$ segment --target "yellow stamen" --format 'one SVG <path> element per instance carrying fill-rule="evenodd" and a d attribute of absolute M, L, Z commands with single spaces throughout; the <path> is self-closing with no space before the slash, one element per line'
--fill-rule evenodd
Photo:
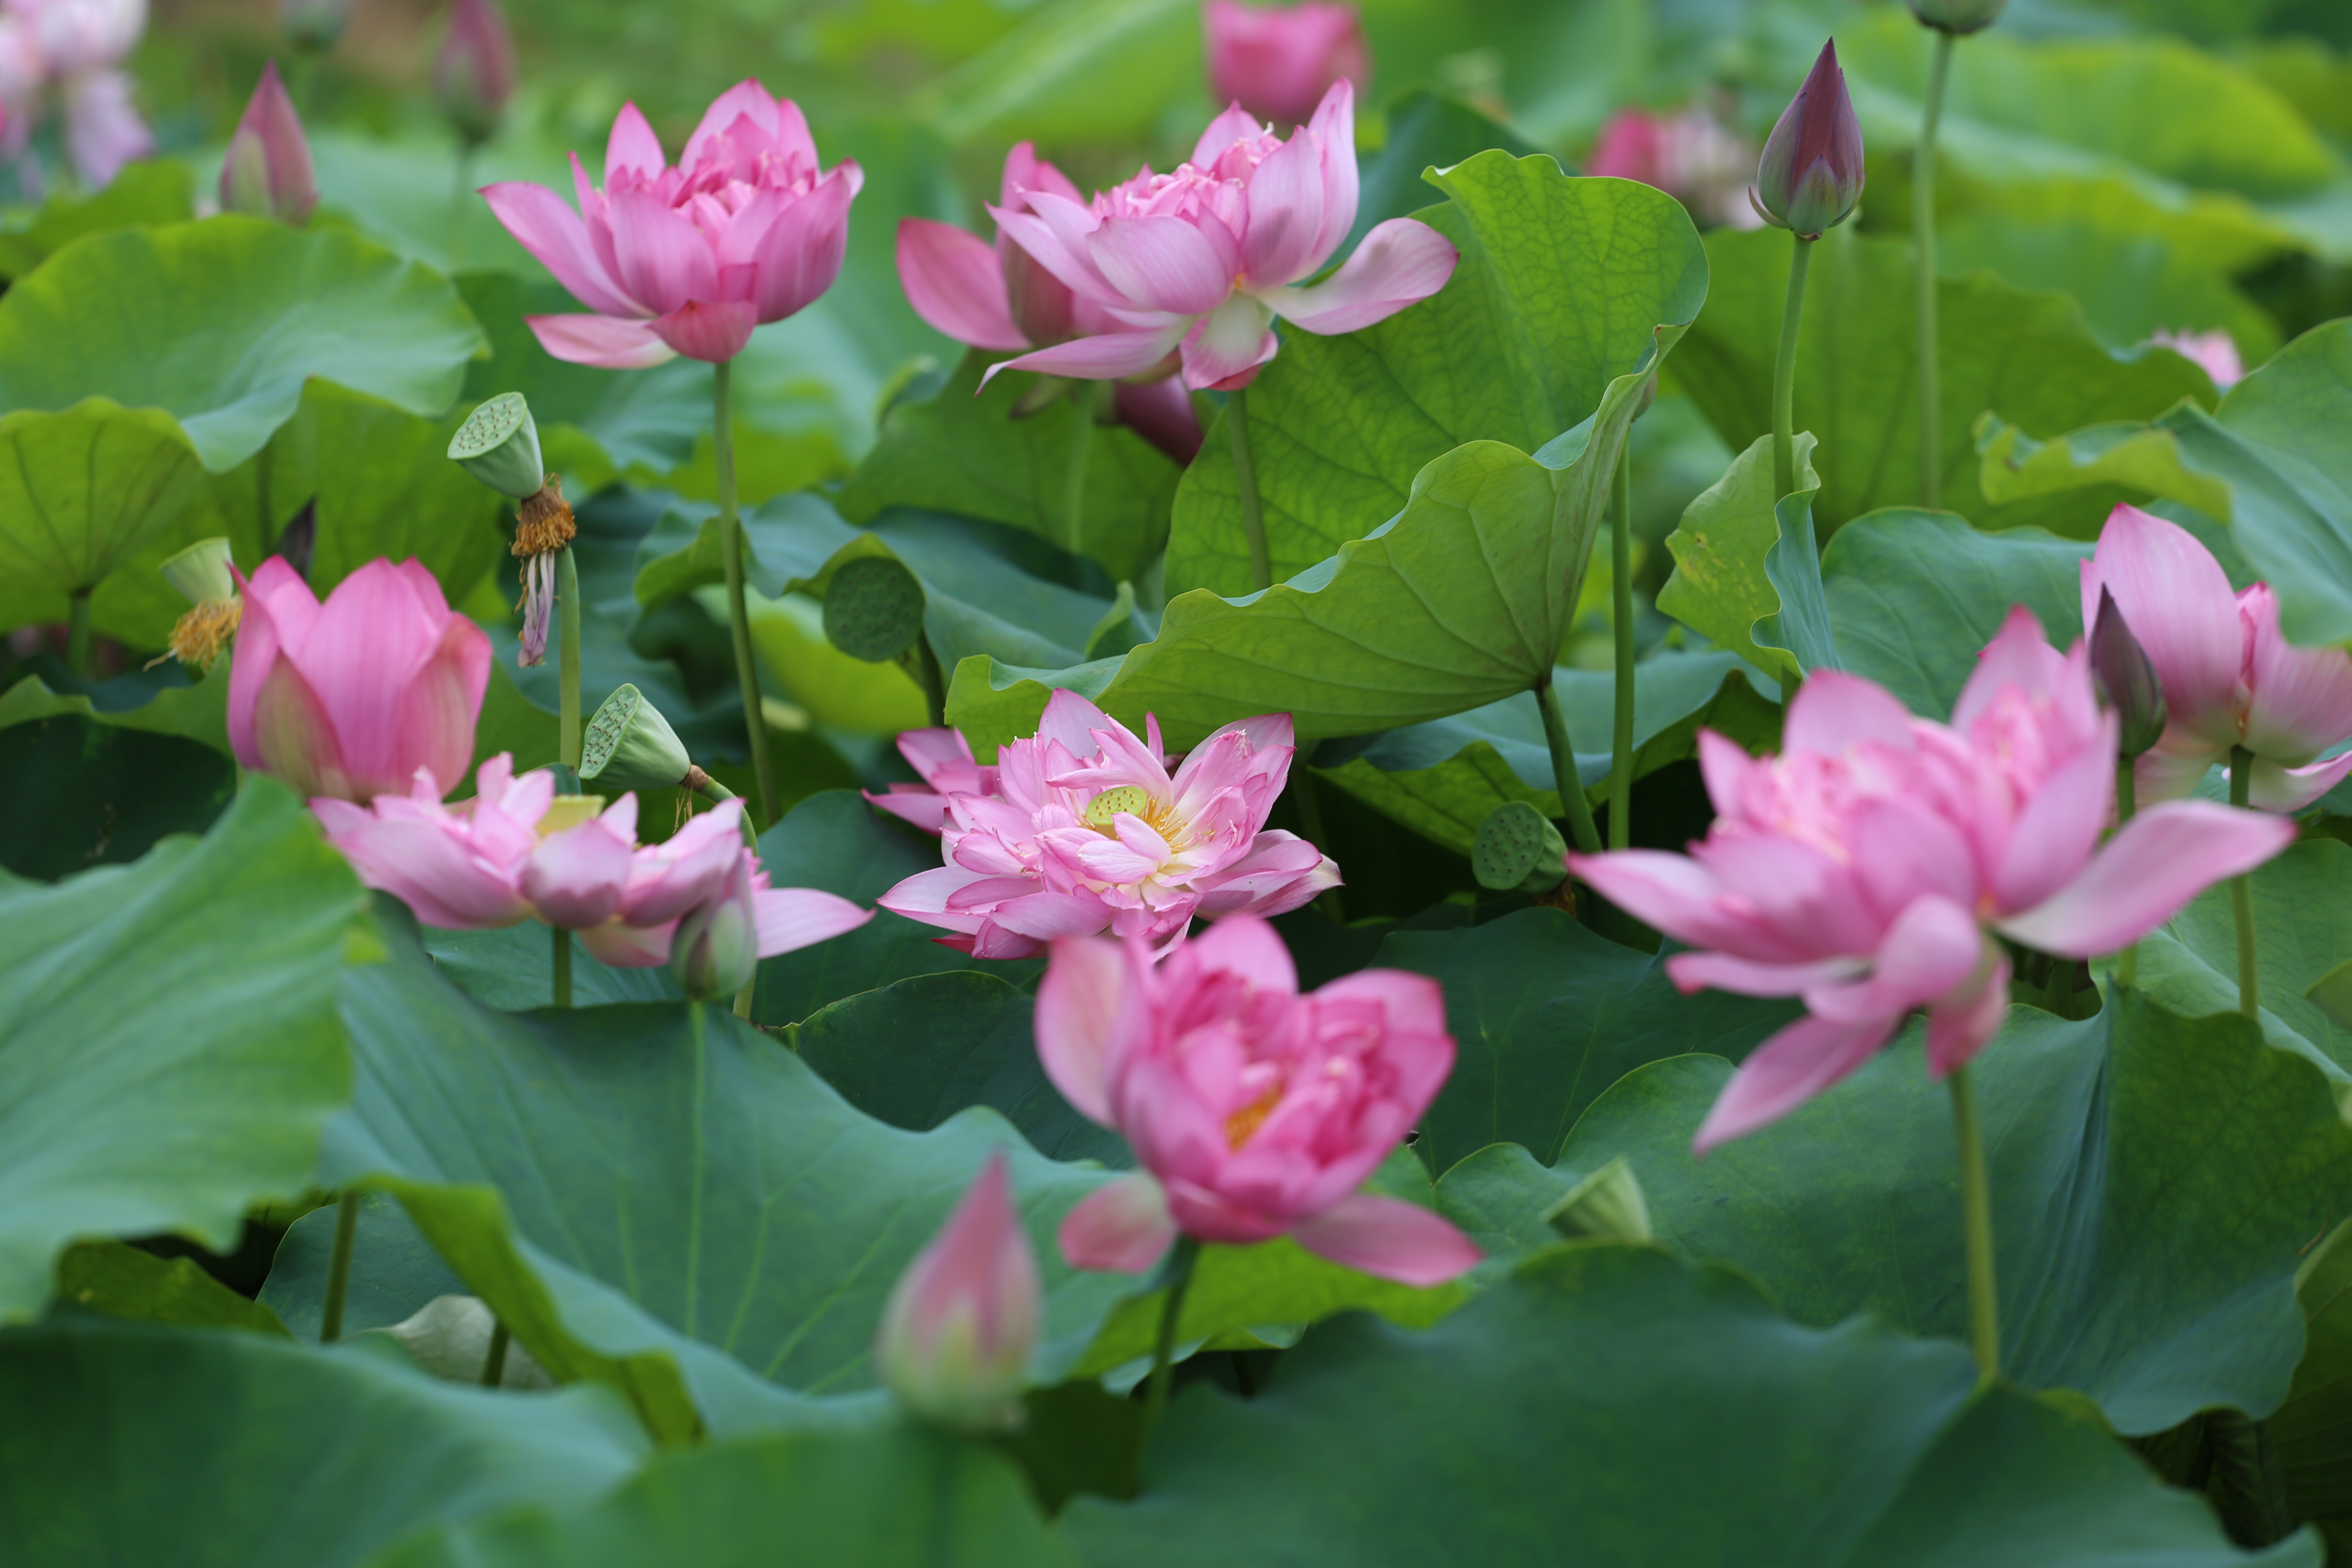
<path fill-rule="evenodd" d="M 554 796 L 548 811 L 538 825 L 537 833 L 542 839 L 594 818 L 601 814 L 606 803 L 604 796 L 591 795 Z"/>
<path fill-rule="evenodd" d="M 572 514 L 562 495 L 559 477 L 550 475 L 541 489 L 520 503 L 518 511 L 518 526 L 511 553 L 520 558 L 556 552 L 570 543 L 577 531 Z"/>
<path fill-rule="evenodd" d="M 1223 1128 L 1230 1150 L 1239 1150 L 1267 1119 L 1281 1102 L 1284 1093 L 1284 1085 L 1278 1081 L 1270 1084 L 1255 1100 L 1227 1115 Z"/>
<path fill-rule="evenodd" d="M 174 626 L 168 641 L 169 656 L 199 672 L 207 669 L 226 647 L 241 624 L 242 599 L 233 598 L 201 602 L 185 612 Z"/>

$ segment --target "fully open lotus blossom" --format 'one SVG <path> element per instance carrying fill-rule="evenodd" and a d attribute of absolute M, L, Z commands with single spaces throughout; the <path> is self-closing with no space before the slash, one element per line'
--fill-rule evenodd
<path fill-rule="evenodd" d="M 1035 1029 L 1041 1061 L 1066 1099 L 1083 1114 L 1122 1133 L 1143 1168 L 1086 1198 L 1065 1217 L 1059 1241 L 1073 1267 L 1130 1273 L 1150 1268 L 1180 1231 L 1203 1241 L 1245 1246 L 1289 1234 L 1310 1251 L 1360 1271 L 1421 1287 L 1444 1282 L 1473 1267 L 1481 1252 L 1449 1222 L 1423 1207 L 1357 1190 L 1414 1126 L 1449 1074 L 1456 1057 L 1437 982 L 1402 971 L 1363 969 L 1302 996 L 1289 953 L 1270 924 L 1245 915 L 1224 921 L 1158 963 L 1141 941 L 1058 940 L 1036 999 Z"/>
<path fill-rule="evenodd" d="M 1355 5 L 1312 0 L 1291 5 L 1250 5 L 1235 0 L 1206 0 L 1203 14 L 1212 97 L 1215 101 L 1235 103 L 1254 115 L 1283 125 L 1305 122 L 1331 87 L 1344 79 L 1360 92 L 1370 87 L 1370 59 Z"/>
<path fill-rule="evenodd" d="M 519 181 L 489 185 L 482 193 L 509 231 L 594 314 L 526 317 L 546 352 L 559 359 L 615 369 L 657 364 L 679 354 L 713 363 L 729 361 L 744 347 L 756 325 L 789 318 L 821 296 L 840 272 L 850 206 L 863 176 L 853 160 L 822 172 L 804 118 L 793 101 L 772 98 L 757 81 L 746 80 L 722 94 L 706 112 L 677 167 L 667 167 L 659 141 L 633 102 L 621 109 L 607 143 L 604 190 L 592 187 L 575 153 L 572 158 L 578 212 L 545 187 Z"/>
<path fill-rule="evenodd" d="M 0 0 L 0 106 L 7 110 L 0 144 L 12 158 L 22 153 L 47 100 L 58 111 L 67 156 L 82 182 L 94 188 L 109 184 L 124 163 L 154 152 L 153 136 L 131 102 L 132 80 L 120 65 L 138 45 L 147 21 L 147 0 Z"/>
<path fill-rule="evenodd" d="M 1286 142 L 1237 106 L 1220 114 L 1202 135 L 1190 160 L 1167 175 L 1146 170 L 1086 205 L 1052 191 L 1026 190 L 1020 204 L 990 208 L 1001 229 L 1076 296 L 1110 312 L 1118 329 L 1031 352 L 990 369 L 1024 368 L 1096 380 L 1157 374 L 1173 353 L 1189 388 L 1245 387 L 1279 346 L 1270 325 L 1277 316 L 1312 333 L 1342 333 L 1373 324 L 1442 289 L 1459 258 L 1454 247 L 1430 226 L 1404 217 L 1376 225 L 1336 274 L 1309 287 L 1297 286 L 1326 265 L 1354 225 L 1360 195 L 1353 137 L 1353 89 L 1344 79 L 1333 85 L 1309 121 Z"/>
<path fill-rule="evenodd" d="M 2132 507 L 2118 506 L 2106 522 L 2093 558 L 2080 568 L 2087 626 L 2095 623 L 2102 588 L 2108 590 L 2161 679 L 2168 720 L 2161 738 L 2136 764 L 2136 779 L 2142 800 L 2185 796 L 2238 745 L 2252 753 L 2250 803 L 2266 811 L 2295 812 L 2311 804 L 2352 771 L 2352 753 L 2318 762 L 2320 755 L 2352 735 L 2352 657 L 2340 648 L 2298 648 L 2282 637 L 2276 598 L 2265 583 L 2233 594 L 2222 567 L 2188 530 Z"/>
<path fill-rule="evenodd" d="M 2157 345 L 2168 348 L 2190 360 L 2207 372 L 2217 389 L 2226 390 L 2245 376 L 2243 361 L 2233 337 L 2224 329 L 2205 331 L 2165 331 L 2156 332 L 2150 341 Z"/>
<path fill-rule="evenodd" d="M 1037 733 L 1000 747 L 993 794 L 950 793 L 941 830 L 944 867 L 903 879 L 877 901 L 902 916 L 948 930 L 941 942 L 982 958 L 1030 957 L 1057 937 L 1108 931 L 1157 943 L 1181 939 L 1195 914 L 1213 919 L 1247 910 L 1270 915 L 1302 906 L 1339 879 L 1337 867 L 1312 844 L 1263 825 L 1285 782 L 1294 749 L 1288 715 L 1265 716 L 1225 726 L 1207 738 L 1170 772 L 1155 719 L 1141 740 L 1073 690 L 1060 689 L 1048 701 Z"/>
<path fill-rule="evenodd" d="M 730 877 L 749 874 L 761 958 L 814 944 L 864 923 L 873 912 L 821 889 L 773 889 L 741 839 L 741 802 L 734 799 L 698 816 L 665 844 L 639 847 L 634 842 L 638 805 L 632 793 L 584 819 L 558 805 L 552 773 L 543 769 L 515 776 L 509 753 L 482 763 L 474 799 L 444 806 L 442 784 L 422 767 L 408 795 L 381 795 L 368 809 L 331 798 L 311 801 L 331 844 L 350 860 L 364 883 L 403 899 L 422 923 L 444 929 L 494 929 L 531 918 L 576 932 L 583 947 L 606 964 L 654 968 L 671 963 L 673 938 L 682 920 L 730 895 Z"/>
<path fill-rule="evenodd" d="M 1748 1058 L 1697 1132 L 1700 1152 L 1774 1121 L 1857 1068 L 1916 1008 L 1927 1008 L 1929 1068 L 1937 1079 L 1969 1061 L 1998 1028 L 2006 1009 L 2011 963 L 1994 936 L 2076 959 L 2120 949 L 2161 924 L 2207 885 L 2252 868 L 2293 840 L 2293 825 L 2206 802 L 2175 802 L 2143 810 L 2101 846 L 2113 815 L 2117 720 L 2095 703 L 2085 646 L 2063 656 L 2048 646 L 2033 616 L 2020 605 L 1982 655 L 1948 726 L 1916 718 L 1875 683 L 1833 671 L 1812 674 L 1790 706 L 1780 756 L 1756 760 L 1721 735 L 1702 731 L 1700 760 L 1717 818 L 1688 856 L 1637 850 L 1568 858 L 1570 870 L 1637 917 L 1698 951 L 1669 957 L 1667 972 L 1680 988 L 1803 997 L 1808 1013 Z"/>
<path fill-rule="evenodd" d="M 951 338 L 984 351 L 1026 351 L 1083 336 L 1119 331 L 1122 325 L 1102 305 L 1077 297 L 1000 228 L 993 247 L 967 231 L 929 218 L 900 219 L 896 247 L 897 268 L 909 302 L 923 321 Z M 1199 418 L 1179 377 L 1170 374 L 1115 385 L 1115 407 L 1118 417 L 1177 461 L 1189 463 L 1202 440 Z M 1024 141 L 1008 152 L 1002 177 L 1001 205 L 1016 206 L 1029 189 L 1047 191 L 1076 204 L 1081 199 L 1075 184 Z"/>
<path fill-rule="evenodd" d="M 874 1343 L 875 1367 L 881 1380 L 913 1414 L 954 1431 L 1002 1431 L 1021 1424 L 1020 1388 L 1043 1322 L 1042 1284 L 1034 1251 L 1015 1207 L 1004 1155 L 991 1156 L 940 1231 L 902 1272 L 886 1304 Z"/>
<path fill-rule="evenodd" d="M 319 198 L 311 156 L 299 118 L 272 60 L 266 63 L 260 80 L 230 140 L 217 186 L 222 210 L 274 217 L 297 226 L 306 221 Z"/>
<path fill-rule="evenodd" d="M 1695 105 L 1665 116 L 1637 109 L 1620 110 L 1604 123 L 1584 165 L 1585 174 L 1636 180 L 1673 195 L 1706 221 L 1744 228 L 1759 227 L 1762 222 L 1746 198 L 1746 179 L 1757 155 L 1750 142 L 1700 106 Z"/>
<path fill-rule="evenodd" d="M 406 794 L 420 768 L 455 783 L 470 761 L 488 676 L 490 641 L 478 626 L 450 610 L 436 578 L 418 562 L 371 561 L 337 585 L 322 604 L 285 560 L 273 555 L 247 581 L 238 576 L 244 605 L 232 663 L 227 713 L 228 735 L 240 765 L 278 775 L 305 795 L 363 802 L 383 794 Z"/>
<path fill-rule="evenodd" d="M 902 731 L 897 739 L 898 749 L 924 782 L 919 784 L 894 782 L 882 795 L 868 792 L 865 797 L 874 805 L 933 835 L 940 834 L 946 823 L 949 798 L 956 794 L 987 796 L 998 795 L 996 766 L 978 764 L 964 736 L 952 728 Z"/>

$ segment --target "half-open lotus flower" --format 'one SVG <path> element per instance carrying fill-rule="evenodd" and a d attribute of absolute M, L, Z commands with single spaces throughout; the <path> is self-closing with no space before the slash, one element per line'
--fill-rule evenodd
<path fill-rule="evenodd" d="M 226 729 L 240 765 L 278 775 L 303 795 L 357 802 L 409 791 L 420 769 L 455 783 L 469 762 L 488 677 L 489 640 L 478 626 L 450 610 L 436 578 L 418 562 L 371 561 L 340 583 L 322 604 L 283 558 L 272 556 L 247 581 L 238 576 L 244 606 L 231 670 Z"/>
<path fill-rule="evenodd" d="M 1108 931 L 1159 943 L 1180 939 L 1196 914 L 1213 919 L 1244 911 L 1273 914 L 1299 907 L 1340 880 L 1337 867 L 1312 844 L 1263 825 L 1285 782 L 1294 749 L 1288 715 L 1265 716 L 1226 726 L 1207 738 L 1171 770 L 1154 719 L 1140 739 L 1074 691 L 1060 689 L 1049 700 L 1036 734 L 1001 746 L 992 791 L 946 795 L 941 829 L 944 866 L 904 879 L 880 898 L 882 908 L 952 932 L 940 941 L 982 958 L 1030 957 L 1056 937 Z"/>
<path fill-rule="evenodd" d="M 331 844 L 350 860 L 364 883 L 403 899 L 422 923 L 444 929 L 493 929 L 532 918 L 575 933 L 590 953 L 615 967 L 655 967 L 671 963 L 673 940 L 681 921 L 733 895 L 730 879 L 748 878 L 761 958 L 813 944 L 865 923 L 873 912 L 821 889 L 773 889 L 741 837 L 740 801 L 726 801 L 660 845 L 635 845 L 636 799 L 629 793 L 591 816 L 558 805 L 552 773 L 541 769 L 516 776 L 507 753 L 481 764 L 475 798 L 444 806 L 443 788 L 428 770 L 419 769 L 410 794 L 379 795 L 369 808 L 324 798 L 311 802 Z"/>
<path fill-rule="evenodd" d="M 2308 805 L 2352 772 L 2352 752 L 2320 760 L 2352 735 L 2352 657 L 2341 648 L 2300 648 L 2284 639 L 2275 595 L 2265 583 L 2233 593 L 2222 567 L 2187 529 L 2129 506 L 2118 506 L 2106 522 L 2093 558 L 2080 568 L 2086 625 L 2095 625 L 2103 589 L 2110 594 L 2160 679 L 2167 721 L 2160 739 L 2138 758 L 2135 776 L 2143 800 L 2174 798 L 2191 793 L 2213 765 L 2226 763 L 2232 747 L 2243 746 L 2252 755 L 2250 803 L 2267 811 L 2295 812 Z"/>
<path fill-rule="evenodd" d="M 1237 106 L 1213 121 L 1187 162 L 1168 174 L 1144 171 L 1086 204 L 1050 190 L 1025 190 L 1020 202 L 990 208 L 1002 230 L 1077 297 L 1108 311 L 1118 328 L 1027 353 L 990 369 L 1023 368 L 1091 379 L 1138 377 L 1180 367 L 1184 384 L 1196 389 L 1244 387 L 1279 346 L 1270 326 L 1277 316 L 1311 333 L 1343 333 L 1373 324 L 1438 291 L 1450 279 L 1459 254 L 1436 230 L 1410 218 L 1390 219 L 1375 226 L 1332 277 L 1302 288 L 1334 255 L 1356 222 L 1359 191 L 1353 137 L 1353 89 L 1344 79 L 1333 85 L 1308 122 L 1285 141 Z"/>
<path fill-rule="evenodd" d="M 1055 1085 L 1079 1112 L 1122 1133 L 1143 1168 L 1086 1198 L 1066 1216 L 1059 1240 L 1073 1267 L 1122 1272 L 1148 1270 L 1181 1231 L 1202 1241 L 1247 1246 L 1288 1234 L 1312 1252 L 1370 1274 L 1423 1287 L 1454 1279 L 1478 1262 L 1480 1251 L 1448 1221 L 1417 1205 L 1358 1190 L 1419 1121 L 1455 1061 L 1438 983 L 1395 970 L 1364 969 L 1301 995 L 1289 953 L 1269 924 L 1247 915 L 1229 920 L 1157 963 L 1142 942 L 1087 938 L 1058 941 L 1038 994 L 1034 1023 L 1040 1057 Z"/>
<path fill-rule="evenodd" d="M 2118 950 L 2166 921 L 2206 886 L 2265 861 L 2294 837 L 2293 824 L 2205 802 L 2175 802 L 2143 810 L 2101 846 L 2113 816 L 2117 719 L 2096 703 L 2084 645 L 2063 656 L 2047 645 L 2037 620 L 2021 605 L 1982 655 L 1948 726 L 1916 718 L 1875 683 L 1833 671 L 1813 674 L 1790 705 L 1780 757 L 1752 760 L 1736 742 L 1703 731 L 1700 759 L 1717 818 L 1688 855 L 1635 850 L 1570 858 L 1570 869 L 1629 912 L 1696 950 L 1668 958 L 1668 973 L 1685 992 L 1709 987 L 1754 995 L 1801 996 L 1808 1012 L 1747 1058 L 1697 1133 L 1700 1151 L 1775 1121 L 1861 1066 L 1915 1009 L 1927 1008 L 1929 1071 L 1939 1078 L 1973 1058 L 2005 1016 L 2011 964 L 1998 937 L 2075 959 Z"/>
<path fill-rule="evenodd" d="M 632 102 L 621 109 L 607 143 L 603 190 L 593 187 L 575 153 L 572 158 L 578 211 L 545 187 L 518 181 L 491 185 L 482 191 L 500 222 L 593 314 L 527 317 L 541 345 L 555 358 L 609 368 L 644 367 L 680 355 L 720 363 L 741 351 L 756 325 L 783 320 L 806 307 L 831 287 L 843 262 L 850 203 L 862 185 L 862 172 L 853 160 L 822 171 L 805 120 L 793 100 L 772 98 L 758 82 L 746 80 L 710 105 L 676 167 L 669 166 L 648 122 Z"/>
<path fill-rule="evenodd" d="M 967 231 L 929 218 L 901 218 L 895 248 L 898 270 L 909 302 L 924 321 L 961 342 L 994 353 L 1030 350 L 1079 337 L 1119 331 L 1123 325 L 1094 300 L 1078 297 L 1000 228 L 993 247 Z M 1171 374 L 1139 381 L 1117 383 L 1114 404 L 1119 418 L 1179 462 L 1189 462 L 1202 443 L 1200 421 L 1181 380 Z M 1076 204 L 1082 199 L 1073 183 L 1024 141 L 1008 152 L 1002 176 L 1001 205 L 1015 208 L 1030 189 L 1047 192 Z"/>

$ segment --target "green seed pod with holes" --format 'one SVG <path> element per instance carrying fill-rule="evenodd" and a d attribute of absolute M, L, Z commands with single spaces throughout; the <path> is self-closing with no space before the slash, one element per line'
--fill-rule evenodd
<path fill-rule="evenodd" d="M 1644 1194 L 1627 1161 L 1621 1154 L 1592 1173 L 1544 1211 L 1543 1219 L 1562 1237 L 1602 1237 L 1631 1243 L 1648 1243 L 1654 1237 Z"/>
<path fill-rule="evenodd" d="M 888 556 L 869 556 L 853 560 L 839 567 L 826 586 L 822 622 L 827 637 L 836 648 L 866 662 L 881 663 L 894 660 L 913 647 L 922 632 L 925 598 L 921 585 L 905 566 Z"/>
<path fill-rule="evenodd" d="M 1473 872 L 1482 887 L 1497 891 L 1549 892 L 1565 879 L 1566 844 L 1557 830 L 1535 807 L 1524 802 L 1507 802 L 1493 809 L 1479 826 L 1472 850 Z"/>
<path fill-rule="evenodd" d="M 482 403 L 467 417 L 453 437 L 446 454 L 483 484 L 520 502 L 537 493 L 546 482 L 539 437 L 525 398 L 520 393 L 505 393 Z"/>
<path fill-rule="evenodd" d="M 226 536 L 199 540 L 162 563 L 158 570 L 166 581 L 194 605 L 227 600 L 236 595 L 236 586 L 231 572 L 231 546 Z"/>
<path fill-rule="evenodd" d="M 677 786 L 686 779 L 691 763 L 687 752 L 658 709 L 632 684 L 623 684 L 602 703 L 584 730 L 580 771 L 581 779 L 613 793 Z"/>

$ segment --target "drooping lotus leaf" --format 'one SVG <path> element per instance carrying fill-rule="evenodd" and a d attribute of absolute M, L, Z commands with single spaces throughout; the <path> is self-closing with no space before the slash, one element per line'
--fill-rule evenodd
<path fill-rule="evenodd" d="M 1990 1156 L 2005 1376 L 2026 1387 L 2074 1389 L 2094 1398 L 2120 1433 L 2156 1433 L 2214 1405 L 2265 1415 L 2284 1398 L 2304 1342 L 2294 1279 L 2299 1252 L 2334 1223 L 2352 1180 L 2352 1136 L 2322 1075 L 2303 1057 L 2272 1048 L 2234 1014 L 2189 1019 L 2126 989 L 2096 1017 L 2071 1024 L 2021 1006 L 1973 1067 Z M 1951 1111 L 1942 1087 L 1927 1081 L 1916 1026 L 1850 1078 L 1780 1121 L 1694 1159 L 1689 1141 L 1732 1070 L 1717 1057 L 1679 1057 L 1634 1070 L 1584 1113 L 1551 1169 L 1514 1145 L 1495 1145 L 1449 1172 L 1440 1190 L 1449 1212 L 1497 1257 L 1521 1253 L 1552 1239 L 1537 1216 L 1578 1178 L 1622 1154 L 1631 1162 L 1662 1242 L 1747 1269 L 1800 1321 L 1827 1325 L 1865 1310 L 1912 1331 L 1965 1337 L 1968 1308 Z"/>
<path fill-rule="evenodd" d="M 57 1295 L 75 1309 L 121 1320 L 188 1327 L 233 1329 L 284 1339 L 289 1332 L 269 1307 L 233 1291 L 187 1257 L 166 1258 L 152 1251 L 115 1240 L 84 1242 L 66 1251 L 58 1261 Z"/>
<path fill-rule="evenodd" d="M 52 1260 L 75 1239 L 176 1231 L 217 1250 L 233 1249 L 248 1203 L 299 1195 L 310 1180 L 324 1126 L 348 1096 L 352 1076 L 333 1013 L 334 986 L 349 953 L 363 957 L 371 943 L 354 929 L 366 908 L 357 882 L 294 796 L 275 782 L 253 780 L 204 839 L 170 838 L 131 867 L 97 868 L 53 887 L 0 884 L 0 1321 L 35 1317 L 50 1292 Z"/>
<path fill-rule="evenodd" d="M 1695 318 L 1708 289 L 1708 263 L 1684 208 L 1659 191 L 1628 181 L 1571 179 L 1548 155 L 1519 158 L 1494 149 L 1427 178 L 1451 200 L 1414 215 L 1444 233 L 1463 252 L 1456 272 L 1442 292 L 1372 327 L 1328 338 L 1294 330 L 1246 394 L 1246 418 L 1273 579 L 1280 584 L 1405 510 L 1426 465 L 1468 442 L 1492 440 L 1532 451 L 1593 414 L 1612 384 L 1663 356 Z M 1228 408 L 1179 487 L 1166 572 L 1169 587 L 1242 595 L 1254 588 L 1229 434 L 1223 428 Z M 1616 440 L 1600 430 L 1594 448 L 1613 464 Z"/>
<path fill-rule="evenodd" d="M 62 601 L 64 595 L 88 594 L 146 541 L 170 526 L 196 495 L 204 474 L 195 450 L 173 417 L 154 409 L 128 409 L 108 397 L 93 395 L 58 412 L 16 411 L 0 416 L 0 574 L 9 581 L 9 597 L 40 593 Z"/>
<path fill-rule="evenodd" d="M 1780 507 L 1808 508 L 1820 493 L 1822 482 L 1811 461 L 1818 447 L 1811 433 L 1801 430 L 1793 437 L 1798 489 L 1790 498 L 1775 498 L 1772 437 L 1759 437 L 1734 459 L 1721 479 L 1693 500 L 1666 542 L 1676 567 L 1658 595 L 1658 609 L 1743 657 L 1776 680 L 1793 680 L 1811 666 L 1776 640 L 1777 624 L 1788 611 L 1769 568 L 1784 535 Z M 1823 611 L 1806 625 L 1816 639 L 1809 647 L 1816 655 Z"/>
<path fill-rule="evenodd" d="M 1435 1328 L 1414 1333 L 1359 1315 L 1328 1326 L 1280 1361 L 1268 1386 L 1246 1403 L 1199 1387 L 1177 1398 L 1146 1457 L 1143 1497 L 1129 1504 L 1076 1499 L 1060 1526 L 1087 1560 L 1138 1568 L 1214 1561 L 1244 1568 L 1339 1560 L 1372 1568 L 1443 1561 L 1518 1565 L 1570 1562 L 1906 1568 L 1979 1562 L 2053 1568 L 2095 1560 L 2137 1568 L 2318 1563 L 2317 1542 L 2301 1536 L 2256 1559 L 2240 1553 L 2200 1500 L 2168 1491 L 2095 1427 L 2006 1388 L 1981 1389 L 1959 1345 L 1914 1341 L 1868 1319 L 1818 1331 L 1782 1319 L 1750 1281 L 1729 1269 L 1684 1265 L 1654 1250 L 1602 1243 L 1558 1248 Z"/>

